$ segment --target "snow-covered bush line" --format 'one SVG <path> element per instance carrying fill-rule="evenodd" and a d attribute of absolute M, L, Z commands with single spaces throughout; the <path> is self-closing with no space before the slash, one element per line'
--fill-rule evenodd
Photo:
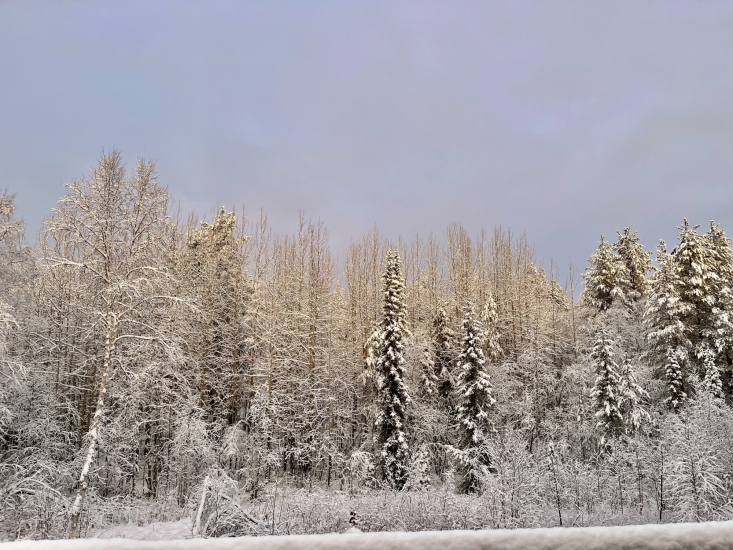
<path fill-rule="evenodd" d="M 280 489 L 275 500 L 271 493 L 259 502 L 246 505 L 247 510 L 253 515 L 263 520 L 261 534 L 312 534 L 342 532 L 351 526 L 350 519 L 355 518 L 357 527 L 365 532 L 386 531 L 407 531 L 552 527 L 558 525 L 558 514 L 551 494 L 537 494 L 520 509 L 510 509 L 496 487 L 489 486 L 482 495 L 458 495 L 450 488 L 414 492 L 372 491 L 357 495 L 336 491 L 309 491 L 293 489 Z M 630 501 L 622 511 L 616 503 L 599 501 L 592 513 L 579 511 L 570 503 L 564 511 L 564 526 L 622 525 L 654 523 L 658 521 L 658 511 L 650 507 L 640 510 Z"/>

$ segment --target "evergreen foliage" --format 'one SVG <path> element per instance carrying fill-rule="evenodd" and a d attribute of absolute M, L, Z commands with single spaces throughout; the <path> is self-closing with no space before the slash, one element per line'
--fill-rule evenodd
<path fill-rule="evenodd" d="M 385 261 L 386 265 L 383 277 L 384 298 L 383 315 L 379 345 L 379 354 L 376 361 L 377 382 L 380 410 L 376 422 L 378 442 L 381 450 L 382 471 L 384 478 L 393 489 L 401 490 L 407 481 L 409 450 L 405 428 L 406 407 L 410 400 L 404 381 L 403 331 L 405 314 L 404 297 L 404 283 L 400 256 L 397 250 L 388 250 Z"/>
<path fill-rule="evenodd" d="M 635 374 L 630 360 L 627 355 L 622 365 L 619 374 L 619 393 L 621 397 L 621 414 L 623 421 L 625 433 L 631 435 L 639 431 L 645 424 L 649 424 L 651 420 L 650 416 L 642 404 L 642 399 L 649 399 L 649 393 L 640 386 L 637 382 Z"/>
<path fill-rule="evenodd" d="M 242 248 L 248 239 L 237 234 L 236 212 L 227 212 L 223 207 L 210 224 L 203 220 L 198 227 L 190 227 L 185 251 L 179 263 L 179 273 L 192 294 L 191 299 L 206 306 L 193 322 L 197 326 L 195 348 L 200 353 L 197 385 L 199 390 L 199 405 L 207 411 L 209 420 L 213 422 L 225 419 L 230 426 L 238 421 L 239 408 L 243 397 L 238 381 L 245 374 L 246 366 L 245 358 L 249 350 L 247 340 L 251 335 L 247 325 L 252 284 L 248 276 L 240 268 L 243 262 Z"/>
<path fill-rule="evenodd" d="M 601 234 L 601 242 L 589 259 L 589 265 L 584 274 L 585 286 L 582 297 L 584 303 L 598 311 L 607 311 L 615 301 L 623 296 L 622 284 L 626 275 L 626 267 L 613 251 L 613 247 Z"/>
<path fill-rule="evenodd" d="M 680 227 L 679 243 L 669 255 L 661 246 L 658 255 L 659 270 L 652 281 L 652 288 L 645 314 L 650 329 L 648 337 L 650 341 L 653 355 L 659 360 L 665 360 L 669 387 L 679 388 L 692 373 L 704 379 L 709 372 L 705 360 L 711 361 L 710 354 L 719 355 L 730 365 L 730 346 L 733 329 L 730 316 L 733 309 L 733 301 L 731 291 L 731 277 L 733 273 L 733 262 L 729 242 L 720 228 L 712 221 L 709 233 L 702 235 L 697 233 L 698 226 L 691 226 L 686 219 Z M 689 392 L 680 390 L 671 390 L 670 398 L 673 409 L 677 410 L 684 399 L 676 397 Z M 669 349 L 675 350 L 675 366 L 666 357 Z"/>
<path fill-rule="evenodd" d="M 618 366 L 614 360 L 613 342 L 605 329 L 601 328 L 597 337 L 591 356 L 591 361 L 593 369 L 597 375 L 591 394 L 595 401 L 595 415 L 597 419 L 597 425 L 602 435 L 602 441 L 609 437 L 617 436 L 624 431 L 624 421 L 622 410 L 624 397 L 621 388 L 621 379 Z"/>
<path fill-rule="evenodd" d="M 712 309 L 712 322 L 713 336 L 710 343 L 710 347 L 715 350 L 727 374 L 728 379 L 731 379 L 731 370 L 733 366 L 733 255 L 730 245 L 731 241 L 725 236 L 725 232 L 715 223 L 711 222 L 710 229 L 707 235 L 714 263 L 714 269 L 718 276 L 718 284 L 715 290 L 716 296 L 716 303 Z"/>
<path fill-rule="evenodd" d="M 665 242 L 661 239 L 657 251 L 657 261 L 659 268 L 652 279 L 650 294 L 646 304 L 645 313 L 645 320 L 649 329 L 648 338 L 655 359 L 660 362 L 668 361 L 668 350 L 675 349 L 681 344 L 684 326 L 680 319 L 679 310 L 679 298 L 677 294 L 675 267 L 673 259 L 667 251 Z"/>
<path fill-rule="evenodd" d="M 493 393 L 489 375 L 486 371 L 484 354 L 481 345 L 483 338 L 483 328 L 480 322 L 475 317 L 473 305 L 469 302 L 464 308 L 462 349 L 456 361 L 456 367 L 458 371 L 457 386 L 456 390 L 458 395 L 457 417 L 462 433 L 460 440 L 463 448 L 478 444 L 484 441 L 487 434 L 493 430 L 489 417 L 489 413 L 496 403 Z"/>
<path fill-rule="evenodd" d="M 716 269 L 715 257 L 709 246 L 710 240 L 705 236 L 697 233 L 698 226 L 690 226 L 686 218 L 680 228 L 679 242 L 670 254 L 673 264 L 672 285 L 678 299 L 676 314 L 681 324 L 681 340 L 678 349 L 683 355 L 683 359 L 690 364 L 695 364 L 700 347 L 711 340 L 714 331 L 712 313 L 717 301 L 716 291 L 721 281 Z"/>
<path fill-rule="evenodd" d="M 714 351 L 707 346 L 703 348 L 701 353 L 704 369 L 704 377 L 702 381 L 703 388 L 715 399 L 724 399 L 723 387 L 718 366 L 716 364 L 716 357 Z"/>
<path fill-rule="evenodd" d="M 644 251 L 644 247 L 639 241 L 638 231 L 632 231 L 630 227 L 626 227 L 622 232 L 617 232 L 617 242 L 612 246 L 624 267 L 620 282 L 620 288 L 625 300 L 629 302 L 638 302 L 649 292 L 649 282 L 646 276 L 652 270 L 651 259 L 651 252 Z"/>
<path fill-rule="evenodd" d="M 679 412 L 688 399 L 686 374 L 679 363 L 677 351 L 671 348 L 667 349 L 667 359 L 664 370 L 665 378 L 668 390 L 668 396 L 666 401 L 670 409 L 675 412 Z"/>
<path fill-rule="evenodd" d="M 473 303 L 468 302 L 464 308 L 462 349 L 456 361 L 458 373 L 456 393 L 458 405 L 456 412 L 459 432 L 458 443 L 462 478 L 458 489 L 463 492 L 475 492 L 481 489 L 484 471 L 491 466 L 491 458 L 487 448 L 487 437 L 494 429 L 489 416 L 496 403 L 489 375 L 486 371 L 482 344 L 484 339 L 483 328 L 480 321 L 475 316 Z"/>

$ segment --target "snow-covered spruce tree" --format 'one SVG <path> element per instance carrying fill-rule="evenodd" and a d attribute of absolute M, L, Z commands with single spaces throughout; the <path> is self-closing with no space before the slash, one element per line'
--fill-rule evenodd
<path fill-rule="evenodd" d="M 375 322 L 369 331 L 368 336 L 363 346 L 363 354 L 364 360 L 363 369 L 358 378 L 365 387 L 376 388 L 376 365 L 381 343 L 380 339 L 381 335 L 381 329 L 380 324 Z"/>
<path fill-rule="evenodd" d="M 409 449 L 405 431 L 406 407 L 410 400 L 408 392 L 403 380 L 404 374 L 403 340 L 404 320 L 404 285 L 400 254 L 395 250 L 388 250 L 386 256 L 386 268 L 383 276 L 384 296 L 383 315 L 376 368 L 380 410 L 376 422 L 378 443 L 381 448 L 381 463 L 382 475 L 391 487 L 398 490 L 402 489 L 407 480 Z"/>
<path fill-rule="evenodd" d="M 675 267 L 672 257 L 667 251 L 665 242 L 661 239 L 657 251 L 657 261 L 659 268 L 652 278 L 650 288 L 650 294 L 647 301 L 644 315 L 646 324 L 649 329 L 648 337 L 651 347 L 652 356 L 660 363 L 666 362 L 669 349 L 676 349 L 681 343 L 683 336 L 683 325 L 680 319 L 679 310 L 679 299 L 677 293 Z"/>
<path fill-rule="evenodd" d="M 602 444 L 610 437 L 619 436 L 624 430 L 624 419 L 622 413 L 622 406 L 623 398 L 621 394 L 619 368 L 614 359 L 614 343 L 605 329 L 601 327 L 591 355 L 592 366 L 597 375 L 594 386 L 590 392 L 595 401 L 595 415 L 598 420 L 597 426 L 602 436 Z"/>
<path fill-rule="evenodd" d="M 589 259 L 589 265 L 583 275 L 585 286 L 581 299 L 583 303 L 599 311 L 607 311 L 615 301 L 623 296 L 622 283 L 625 277 L 626 267 L 619 257 L 613 251 L 613 246 L 601 235 L 600 243 Z"/>
<path fill-rule="evenodd" d="M 716 355 L 714 351 L 707 346 L 704 346 L 700 353 L 704 368 L 704 376 L 702 382 L 702 387 L 716 399 L 723 399 L 724 395 L 723 391 L 723 387 L 720 375 L 720 371 L 716 363 Z"/>
<path fill-rule="evenodd" d="M 702 345 L 711 343 L 714 338 L 714 324 L 712 311 L 717 301 L 717 291 L 720 285 L 720 276 L 716 271 L 716 262 L 711 250 L 707 236 L 698 234 L 696 230 L 700 226 L 690 226 L 686 218 L 680 228 L 679 242 L 670 254 L 674 268 L 671 281 L 678 299 L 676 313 L 681 325 L 682 337 L 677 350 L 683 354 L 682 358 L 686 365 L 700 371 L 703 364 L 696 358 Z"/>
<path fill-rule="evenodd" d="M 679 412 L 688 399 L 687 389 L 688 385 L 686 373 L 679 363 L 678 357 L 679 353 L 673 348 L 668 348 L 667 353 L 664 372 L 665 380 L 667 384 L 668 396 L 666 402 L 669 408 L 675 412 Z"/>
<path fill-rule="evenodd" d="M 456 361 L 458 374 L 456 386 L 457 402 L 456 418 L 459 432 L 457 457 L 461 467 L 461 478 L 458 485 L 458 490 L 463 493 L 478 492 L 482 487 L 481 481 L 491 466 L 491 457 L 486 445 L 488 435 L 493 429 L 489 414 L 496 404 L 489 375 L 486 371 L 482 344 L 484 339 L 483 328 L 479 320 L 475 318 L 473 304 L 469 301 L 464 308 L 462 349 Z"/>
<path fill-rule="evenodd" d="M 642 406 L 641 400 L 650 396 L 637 382 L 630 359 L 626 357 L 621 367 L 619 375 L 619 391 L 621 398 L 621 413 L 624 425 L 624 429 L 627 434 L 632 434 L 637 432 L 643 425 L 648 424 L 651 420 L 649 413 Z"/>
<path fill-rule="evenodd" d="M 645 315 L 645 322 L 649 328 L 648 337 L 650 344 L 650 355 L 658 365 L 663 366 L 663 375 L 668 391 L 666 402 L 672 411 L 678 412 L 688 399 L 688 372 L 685 352 L 679 350 L 690 349 L 690 342 L 686 335 L 686 327 L 683 321 L 682 306 L 679 295 L 680 288 L 676 262 L 674 257 L 666 252 L 666 243 L 661 239 L 657 252 L 657 261 L 659 268 L 652 279 L 650 294 L 646 304 Z"/>
<path fill-rule="evenodd" d="M 632 231 L 630 227 L 625 227 L 622 233 L 617 231 L 617 242 L 612 246 L 625 267 L 620 282 L 621 291 L 628 302 L 638 302 L 649 292 L 649 282 L 646 276 L 652 269 L 651 260 L 651 252 L 644 251 L 644 247 L 639 241 L 638 231 Z"/>
<path fill-rule="evenodd" d="M 652 280 L 652 287 L 645 314 L 646 321 L 650 329 L 648 336 L 652 353 L 660 363 L 666 360 L 667 380 L 671 388 L 677 386 L 680 395 L 687 394 L 686 379 L 693 372 L 703 378 L 705 374 L 704 358 L 707 354 L 706 349 L 719 353 L 727 366 L 731 364 L 730 345 L 733 341 L 733 322 L 730 317 L 733 305 L 730 283 L 733 266 L 729 242 L 720 228 L 712 222 L 709 234 L 701 235 L 696 232 L 698 226 L 690 226 L 686 218 L 680 228 L 679 244 L 667 255 L 662 240 L 658 253 L 659 270 Z M 670 393 L 670 403 L 676 411 L 684 400 L 674 392 Z M 677 357 L 674 366 L 668 358 L 671 349 Z M 670 378 L 670 371 L 675 374 Z"/>
<path fill-rule="evenodd" d="M 724 231 L 712 221 L 711 226 L 707 234 L 708 242 L 715 266 L 714 270 L 718 275 L 718 283 L 716 291 L 716 302 L 712 310 L 712 321 L 714 332 L 712 347 L 717 353 L 718 362 L 723 369 L 728 381 L 727 390 L 723 389 L 730 397 L 733 392 L 733 386 L 730 382 L 733 377 L 733 255 L 730 245 L 730 240 L 725 235 Z"/>

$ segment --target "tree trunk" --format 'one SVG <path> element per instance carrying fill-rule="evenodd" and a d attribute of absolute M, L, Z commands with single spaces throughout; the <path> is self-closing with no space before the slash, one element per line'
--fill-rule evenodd
<path fill-rule="evenodd" d="M 78 483 L 77 495 L 72 506 L 68 535 L 69 539 L 79 538 L 79 521 L 88 484 L 88 476 L 94 456 L 98 440 L 98 434 L 101 418 L 104 411 L 104 400 L 106 392 L 106 386 L 111 358 L 114 351 L 117 327 L 117 317 L 111 310 L 111 305 L 108 304 L 105 340 L 105 350 L 98 397 L 96 409 L 88 432 L 89 442 L 84 462 Z"/>

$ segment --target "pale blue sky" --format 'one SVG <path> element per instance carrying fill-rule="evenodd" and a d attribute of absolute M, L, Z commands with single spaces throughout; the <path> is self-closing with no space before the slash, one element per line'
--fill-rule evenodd
<path fill-rule="evenodd" d="M 540 258 L 565 264 L 570 257 L 582 269 L 599 236 L 632 224 L 650 249 L 660 237 L 672 239 L 683 216 L 703 225 L 713 217 L 733 234 L 733 2 L 576 1 L 504 2 L 419 1 L 283 2 L 164 1 L 122 2 L 0 0 L 0 185 L 18 194 L 18 210 L 34 233 L 62 191 L 61 183 L 86 175 L 103 148 L 119 147 L 130 167 L 140 155 L 157 160 L 161 179 L 186 208 L 208 214 L 214 204 L 243 205 L 253 214 L 263 207 L 277 231 L 293 230 L 299 209 L 326 222 L 337 254 L 376 223 L 386 236 L 443 233 L 448 222 L 461 221 L 470 232 L 500 224 L 528 234 Z"/>

